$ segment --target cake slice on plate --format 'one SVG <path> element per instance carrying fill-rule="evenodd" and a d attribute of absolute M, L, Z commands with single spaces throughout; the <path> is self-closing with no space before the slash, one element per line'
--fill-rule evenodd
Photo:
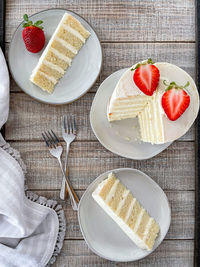
<path fill-rule="evenodd" d="M 100 206 L 120 227 L 135 244 L 139 247 L 143 249 L 152 250 L 156 238 L 158 234 L 160 229 L 158 223 L 151 217 L 149 215 L 132 194 L 115 176 L 113 173 L 110 173 L 107 179 L 101 182 L 94 192 L 91 194 L 94 199 Z"/>
<path fill-rule="evenodd" d="M 37 65 L 33 71 L 30 78 L 31 82 L 32 82 L 38 86 L 43 90 L 49 93 L 53 92 L 55 86 L 59 80 L 64 74 L 67 69 L 71 64 L 73 59 L 86 41 L 90 34 L 82 25 L 80 22 L 71 15 L 66 12 L 58 25 L 47 46 L 43 52 L 41 56 Z"/>

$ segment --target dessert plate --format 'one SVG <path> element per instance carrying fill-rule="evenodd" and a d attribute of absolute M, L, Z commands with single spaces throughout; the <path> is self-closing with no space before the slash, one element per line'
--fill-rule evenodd
<path fill-rule="evenodd" d="M 20 88 L 26 93 L 32 97 L 40 101 L 51 104 L 63 104 L 72 102 L 80 97 L 90 89 L 95 82 L 100 73 L 102 64 L 102 49 L 98 37 L 92 27 L 81 17 L 77 14 L 71 11 L 63 9 L 51 9 L 47 10 L 44 10 L 29 17 L 32 21 L 43 20 L 43 23 L 46 41 L 45 46 L 42 51 L 36 54 L 28 52 L 25 47 L 22 37 L 22 23 L 19 25 L 14 34 L 10 45 L 8 58 L 10 71 L 14 79 Z M 69 67 L 64 76 L 56 86 L 54 91 L 51 95 L 43 91 L 29 80 L 31 74 L 47 44 L 62 17 L 65 12 L 67 12 L 77 18 L 81 23 L 91 34 L 87 41 L 83 46 L 75 58 L 73 59 L 71 67 Z"/>
<path fill-rule="evenodd" d="M 93 101 L 90 113 L 90 122 L 94 133 L 101 144 L 106 148 L 112 152 L 121 156 L 137 160 L 141 160 L 150 158 L 158 154 L 168 147 L 171 143 L 171 142 L 157 145 L 159 144 L 154 145 L 140 141 L 140 137 L 139 126 L 137 118 L 123 120 L 110 123 L 107 118 L 107 107 L 109 99 L 110 98 L 115 87 L 121 76 L 127 69 L 122 69 L 112 74 L 106 79 L 103 82 L 100 86 L 97 92 Z"/>
<path fill-rule="evenodd" d="M 169 229 L 171 218 L 171 212 L 168 200 L 162 189 L 148 176 L 139 170 L 127 168 L 119 168 L 102 174 L 91 183 L 83 195 L 79 204 L 78 217 L 81 230 L 84 238 L 90 249 L 95 253 L 101 257 L 108 259 L 108 260 L 121 262 L 134 261 L 144 258 L 157 248 L 163 240 Z M 152 251 L 144 250 L 136 246 L 120 228 L 103 210 L 92 197 L 92 194 L 100 182 L 106 178 L 110 172 L 114 172 L 120 180 L 133 194 L 136 198 L 149 213 L 158 223 L 160 227 L 160 232 L 156 240 Z"/>

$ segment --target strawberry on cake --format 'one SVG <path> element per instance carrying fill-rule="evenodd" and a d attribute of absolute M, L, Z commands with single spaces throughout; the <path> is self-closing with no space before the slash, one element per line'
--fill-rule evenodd
<path fill-rule="evenodd" d="M 111 122 L 117 120 L 132 118 L 138 118 L 141 136 L 141 140 L 145 142 L 149 142 L 153 144 L 159 144 L 173 141 L 186 133 L 193 123 L 198 113 L 199 107 L 199 95 L 195 83 L 189 74 L 175 65 L 163 62 L 157 63 L 153 63 L 151 59 L 148 59 L 137 64 L 127 70 L 122 76 L 116 86 L 110 100 L 108 107 L 108 120 Z"/>

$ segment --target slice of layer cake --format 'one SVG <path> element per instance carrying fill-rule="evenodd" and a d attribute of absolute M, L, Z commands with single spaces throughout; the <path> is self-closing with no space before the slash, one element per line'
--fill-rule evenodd
<path fill-rule="evenodd" d="M 153 144 L 160 144 L 173 141 L 179 138 L 186 133 L 193 123 L 198 113 L 199 107 L 199 96 L 197 88 L 192 77 L 179 67 L 169 63 L 162 62 L 153 64 L 159 70 L 160 76 L 158 85 L 152 96 L 143 93 L 134 82 L 134 75 L 136 64 L 127 70 L 122 76 L 118 82 L 109 101 L 107 113 L 108 121 L 112 122 L 113 121 L 131 118 L 137 118 L 139 122 L 141 140 L 145 142 L 149 142 Z M 186 85 L 189 81 L 189 86 L 185 89 L 190 97 L 190 104 L 184 114 L 175 121 L 169 120 L 165 113 L 161 104 L 161 99 L 166 89 L 164 81 L 168 83 L 174 81 L 179 85 Z"/>
<path fill-rule="evenodd" d="M 45 91 L 52 93 L 56 84 L 59 80 L 64 74 L 67 69 L 71 64 L 73 59 L 77 54 L 80 49 L 90 35 L 90 34 L 82 25 L 79 21 L 66 12 L 58 25 L 47 46 L 43 52 L 41 56 L 37 65 L 33 71 L 30 78 L 31 81 Z"/>
<path fill-rule="evenodd" d="M 160 230 L 159 226 L 153 218 L 149 216 L 147 212 L 133 196 L 131 192 L 117 179 L 113 173 L 110 173 L 107 179 L 101 182 L 97 188 L 91 195 L 100 206 L 120 227 L 135 244 L 139 247 L 143 249 L 152 250 L 156 238 Z"/>

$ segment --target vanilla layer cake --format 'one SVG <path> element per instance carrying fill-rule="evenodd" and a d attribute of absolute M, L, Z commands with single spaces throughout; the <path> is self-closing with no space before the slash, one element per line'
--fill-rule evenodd
<path fill-rule="evenodd" d="M 97 188 L 91 195 L 100 206 L 120 227 L 135 244 L 139 247 L 143 249 L 152 250 L 156 238 L 160 230 L 159 226 L 154 219 L 153 219 L 133 196 L 131 192 L 117 179 L 113 173 L 110 173 L 107 179 L 101 182 Z"/>
<path fill-rule="evenodd" d="M 66 12 L 58 25 L 47 46 L 43 52 L 41 56 L 37 65 L 33 71 L 30 78 L 31 81 L 45 91 L 52 93 L 56 84 L 59 80 L 64 74 L 67 69 L 71 64 L 73 59 L 77 54 L 80 49 L 90 35 L 90 33 L 83 27 L 79 21 Z"/>
<path fill-rule="evenodd" d="M 180 68 L 172 64 L 162 62 L 153 64 L 159 69 L 160 74 L 160 78 L 157 90 L 154 92 L 153 96 L 147 96 L 137 87 L 133 80 L 134 71 L 131 71 L 136 65 L 127 70 L 121 77 L 116 86 L 109 102 L 107 114 L 109 122 L 130 118 L 138 118 L 140 129 L 141 140 L 145 142 L 149 142 L 153 144 L 159 144 L 173 141 L 186 133 L 193 123 L 198 113 L 199 107 L 199 95 L 195 84 L 190 75 Z M 166 87 L 163 83 L 163 79 L 169 83 L 174 81 L 179 85 L 184 85 L 189 81 L 189 86 L 186 90 L 190 97 L 190 104 L 188 108 L 178 120 L 174 121 L 170 121 L 167 117 L 161 105 L 161 99 Z"/>

